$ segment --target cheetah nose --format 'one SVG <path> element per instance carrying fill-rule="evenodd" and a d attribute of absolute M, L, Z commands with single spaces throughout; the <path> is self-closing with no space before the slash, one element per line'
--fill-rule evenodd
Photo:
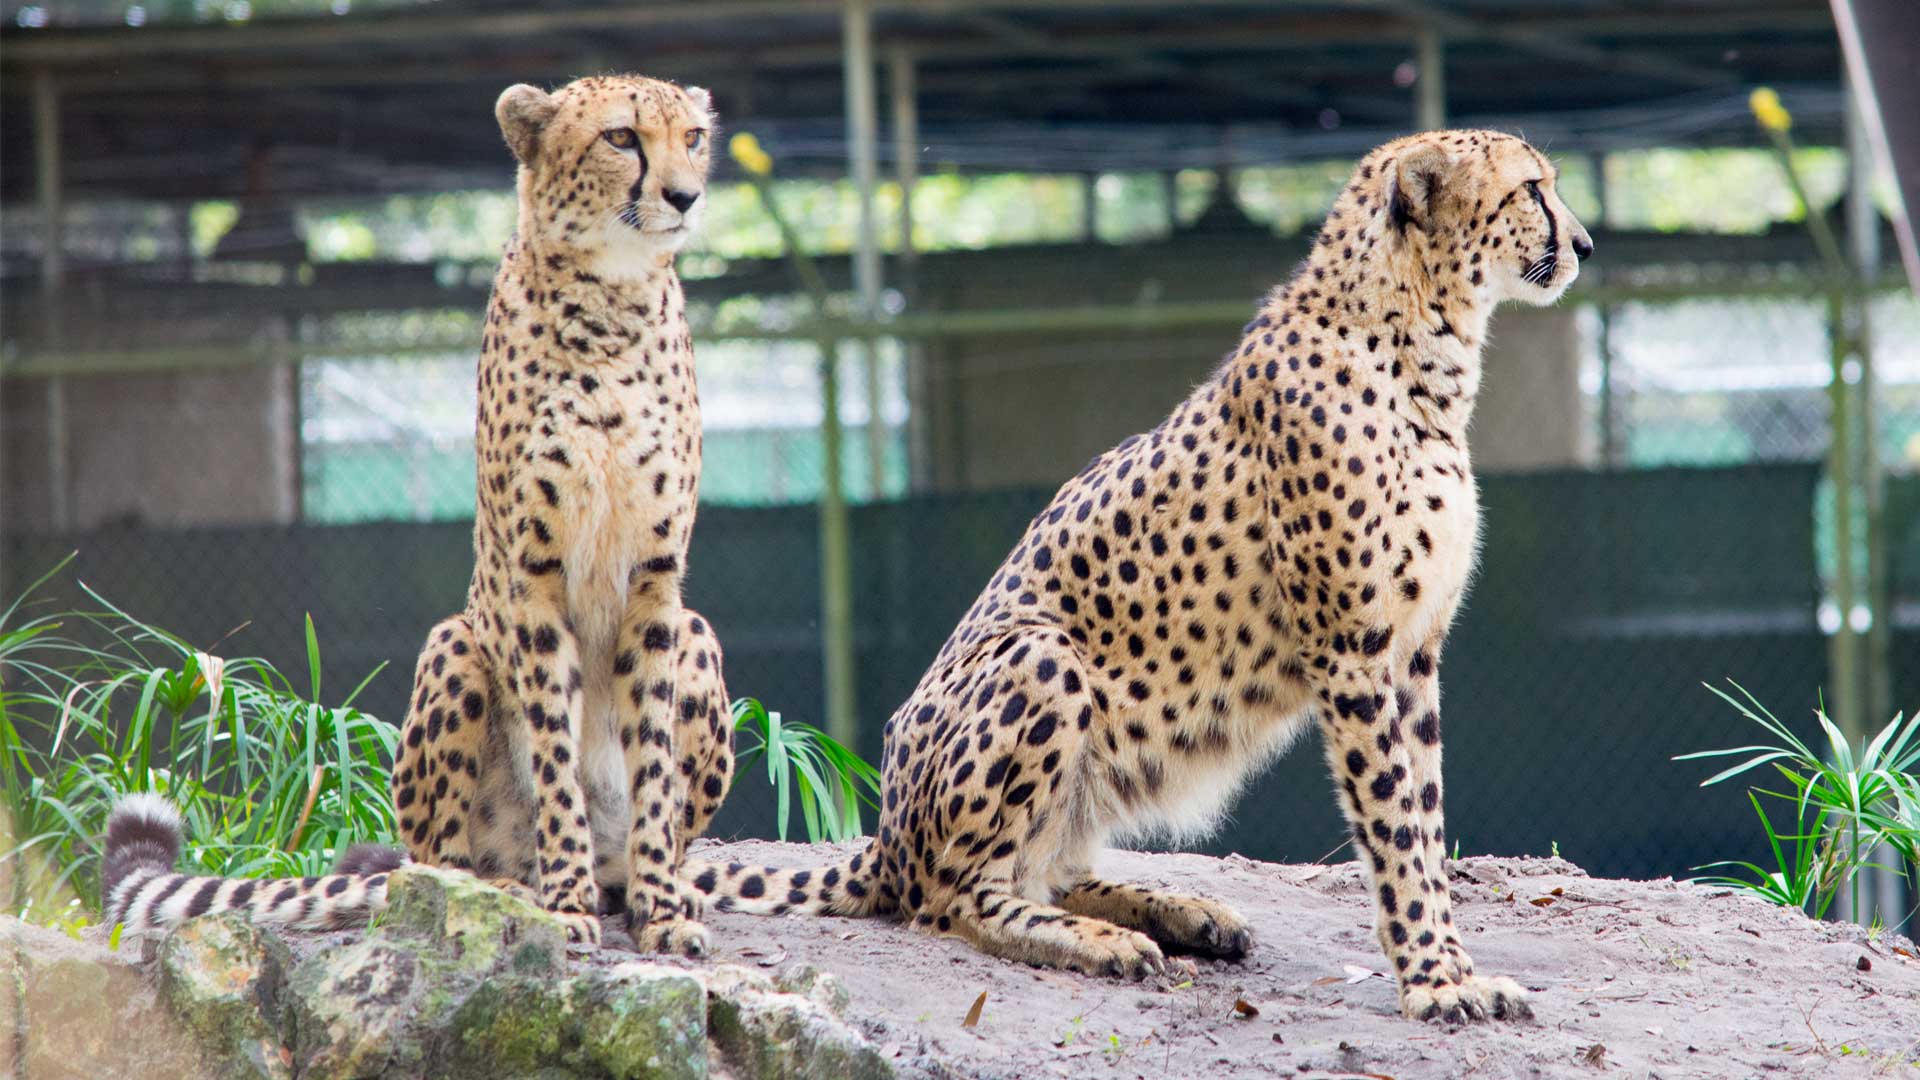
<path fill-rule="evenodd" d="M 665 200 L 679 212 L 686 213 L 699 197 L 698 191 L 665 190 L 664 195 Z"/>
<path fill-rule="evenodd" d="M 1572 247 L 1577 259 L 1583 261 L 1592 255 L 1594 247 L 1591 237 L 1583 232 L 1577 232 L 1572 239 Z"/>

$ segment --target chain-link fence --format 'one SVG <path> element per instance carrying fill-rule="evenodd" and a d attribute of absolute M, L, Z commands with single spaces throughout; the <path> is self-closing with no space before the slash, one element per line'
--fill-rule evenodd
<path fill-rule="evenodd" d="M 46 318 L 31 292 L 8 297 L 0 594 L 8 597 L 72 549 L 80 557 L 49 597 L 77 602 L 75 581 L 202 646 L 303 669 L 302 614 L 312 613 L 328 668 L 346 685 L 385 662 L 362 703 L 398 723 L 415 653 L 428 626 L 462 606 L 471 566 L 473 358 L 490 270 L 470 233 L 504 227 L 498 198 L 413 209 L 330 204 L 301 211 L 306 247 L 339 260 L 285 264 L 214 257 L 240 215 L 101 208 L 96 242 L 81 215 L 72 241 L 96 258 Z M 1696 789 L 1704 771 L 1671 756 L 1749 740 L 1743 721 L 1700 685 L 1730 677 L 1805 726 L 1830 674 L 1820 610 L 1833 560 L 1820 464 L 1831 432 L 1826 302 L 1721 281 L 1694 298 L 1632 289 L 1630 263 L 1595 275 L 1601 298 L 1547 313 L 1502 314 L 1474 439 L 1486 456 L 1483 567 L 1445 658 L 1450 830 L 1466 852 L 1562 852 L 1598 873 L 1659 874 L 1763 852 L 1740 789 Z M 859 749 L 877 757 L 881 726 L 1052 488 L 1091 454 L 1155 422 L 1212 363 L 1261 289 L 1286 274 L 1341 167 L 1304 166 L 1236 174 L 1242 219 L 1227 221 L 1217 172 L 944 183 L 933 202 L 967 227 L 894 275 L 889 312 L 923 317 L 914 333 L 843 351 L 838 379 L 851 529 Z M 812 342 L 782 338 L 811 316 L 747 222 L 741 240 L 688 257 L 706 430 L 702 508 L 687 596 L 721 631 L 730 688 L 801 720 L 823 720 L 817 509 L 824 483 L 820 360 Z M 1920 310 L 1910 293 L 1873 299 L 1878 450 L 1892 471 L 1880 537 L 1889 567 L 1892 700 L 1920 706 Z M 1275 859 L 1316 859 L 1343 842 L 1325 768 L 1311 739 L 1245 792 L 1211 848 Z M 1599 240 L 1670 268 L 1694 251 L 1694 238 L 1628 228 L 1658 221 L 1615 208 Z M 1076 306 L 1178 314 L 1138 332 L 1042 319 Z M 724 834 L 770 832 L 767 792 L 745 782 L 715 827 Z M 1658 164 L 1628 156 L 1569 182 L 1598 206 L 1596 174 L 1615 186 Z M 821 215 L 820 244 L 831 249 L 842 188 L 818 183 L 795 194 Z M 1755 233 L 1728 263 L 1802 258 L 1791 242 Z M 980 207 L 997 185 L 1024 209 L 1001 235 Z M 8 219 L 7 251 L 32 255 L 32 233 Z M 982 324 L 981 312 L 1031 319 L 1020 328 Z M 146 228 L 151 246 L 107 238 Z"/>

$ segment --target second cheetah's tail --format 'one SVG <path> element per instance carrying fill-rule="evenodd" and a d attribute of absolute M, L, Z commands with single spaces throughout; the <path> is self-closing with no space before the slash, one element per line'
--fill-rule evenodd
<path fill-rule="evenodd" d="M 767 915 L 795 913 L 865 917 L 883 914 L 895 906 L 879 884 L 878 858 L 872 846 L 825 867 L 797 868 L 764 867 L 740 863 L 713 863 L 690 857 L 685 860 L 684 878 L 712 900 L 715 910 Z"/>
<path fill-rule="evenodd" d="M 308 929 L 332 929 L 365 924 L 371 915 L 385 907 L 387 872 L 406 862 L 402 853 L 360 844 L 342 856 L 340 872 L 320 877 L 272 880 L 237 879 L 177 873 L 174 868 L 183 844 L 183 827 L 178 811 L 164 799 L 154 794 L 135 794 L 119 800 L 108 818 L 102 868 L 102 895 L 108 923 L 123 923 L 130 930 L 163 929 L 200 914 L 247 910 L 255 921 Z"/>

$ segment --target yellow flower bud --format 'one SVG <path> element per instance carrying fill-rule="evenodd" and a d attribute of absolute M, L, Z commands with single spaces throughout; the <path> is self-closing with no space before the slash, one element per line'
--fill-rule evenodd
<path fill-rule="evenodd" d="M 1763 87 L 1755 90 L 1751 93 L 1749 101 L 1750 107 L 1757 121 L 1764 127 L 1773 131 L 1786 132 L 1791 127 L 1791 115 L 1781 104 L 1778 94 L 1772 89 Z"/>
<path fill-rule="evenodd" d="M 764 177 L 770 174 L 773 163 L 771 158 L 760 145 L 756 137 L 752 133 L 743 132 L 733 135 L 729 144 L 730 155 L 742 168 L 752 175 Z"/>

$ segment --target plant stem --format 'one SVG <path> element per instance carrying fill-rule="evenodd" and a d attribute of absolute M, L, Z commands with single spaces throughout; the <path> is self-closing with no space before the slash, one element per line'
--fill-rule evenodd
<path fill-rule="evenodd" d="M 301 812 L 287 844 L 284 850 L 291 852 L 298 850 L 299 846 L 316 801 L 325 771 L 325 765 L 316 765 Z"/>

